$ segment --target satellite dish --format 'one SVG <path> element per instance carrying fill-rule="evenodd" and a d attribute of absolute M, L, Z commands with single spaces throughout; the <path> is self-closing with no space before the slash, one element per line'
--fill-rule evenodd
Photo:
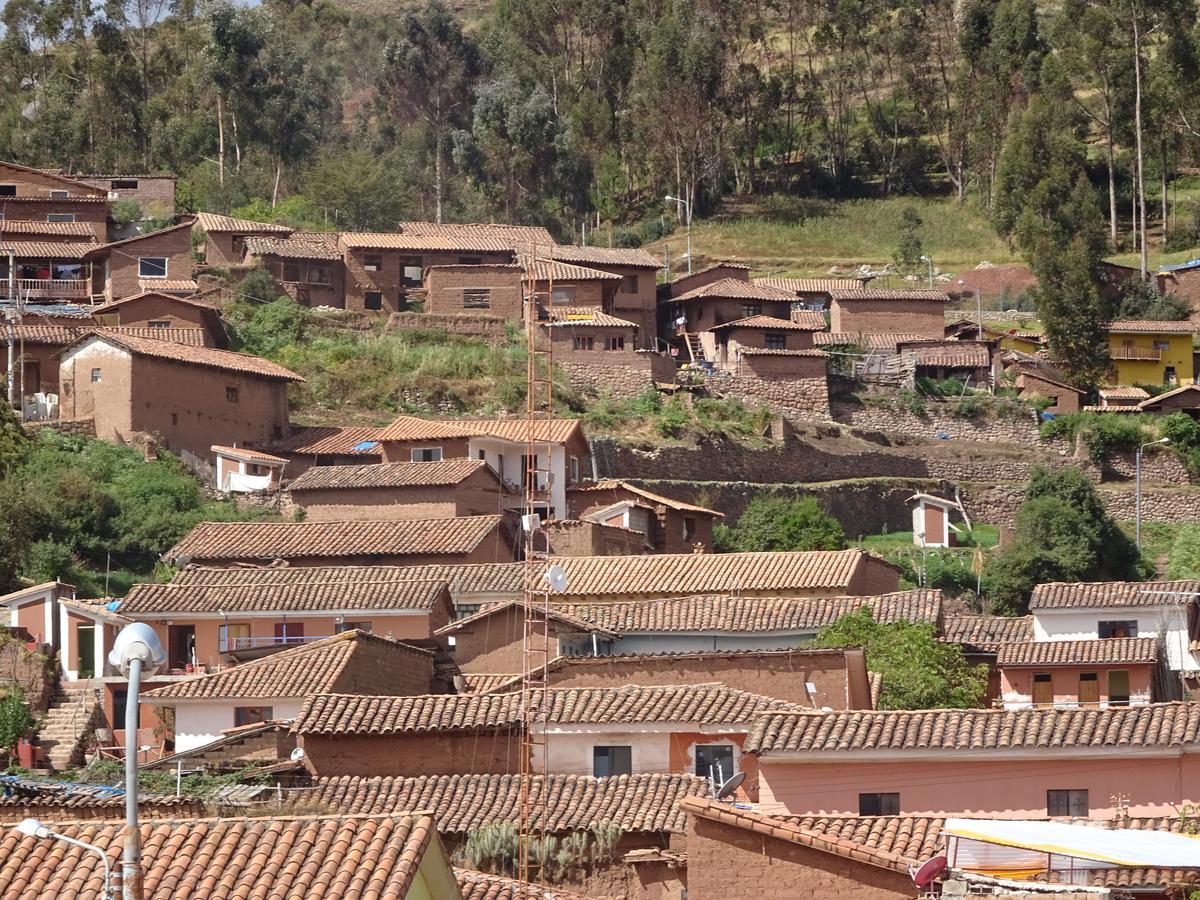
<path fill-rule="evenodd" d="M 301 747 L 297 746 L 292 751 L 289 757 L 290 761 L 295 762 L 301 761 L 305 756 L 305 750 Z"/>
<path fill-rule="evenodd" d="M 567 573 L 561 565 L 555 564 L 550 567 L 543 576 L 550 586 L 553 591 L 561 593 L 566 590 L 568 583 Z"/>
<path fill-rule="evenodd" d="M 716 792 L 715 799 L 720 800 L 726 799 L 732 795 L 742 784 L 746 778 L 745 771 L 737 773 L 725 781 Z"/>
<path fill-rule="evenodd" d="M 909 874 L 915 886 L 920 889 L 927 888 L 942 874 L 948 869 L 948 860 L 943 854 L 931 858 L 915 869 L 910 867 Z"/>

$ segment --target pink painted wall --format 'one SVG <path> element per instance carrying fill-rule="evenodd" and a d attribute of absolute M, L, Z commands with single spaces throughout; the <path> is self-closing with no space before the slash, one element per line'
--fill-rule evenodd
<path fill-rule="evenodd" d="M 1097 672 L 1101 702 L 1108 700 L 1108 670 L 1123 670 L 1128 671 L 1130 702 L 1149 702 L 1151 688 L 1152 666 L 1121 665 L 1107 669 L 1094 666 L 1035 667 L 1023 668 L 1005 667 L 1001 672 L 1001 689 L 1004 700 L 1009 703 L 1018 695 L 1026 702 L 1032 702 L 1033 680 L 1034 673 L 1050 673 L 1055 703 L 1074 703 L 1078 698 L 1080 673 Z"/>
<path fill-rule="evenodd" d="M 766 759 L 760 760 L 760 806 L 765 813 L 857 815 L 859 793 L 899 792 L 901 815 L 981 815 L 1000 818 L 1046 817 L 1046 790 L 1088 789 L 1090 813 L 1094 818 L 1110 818 L 1114 811 L 1111 796 L 1119 791 L 1129 797 L 1129 813 L 1134 816 L 1176 815 L 1180 804 L 1200 801 L 1200 754 L 1166 757 L 1100 752 L 1090 759 L 1058 759 L 1035 753 L 1021 758 L 957 761 L 947 752 L 945 760 L 822 762 L 809 763 Z"/>

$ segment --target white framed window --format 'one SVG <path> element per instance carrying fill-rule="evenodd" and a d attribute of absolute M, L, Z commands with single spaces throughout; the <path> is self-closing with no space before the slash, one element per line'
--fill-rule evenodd
<path fill-rule="evenodd" d="M 100 383 L 102 380 L 102 372 L 101 368 L 92 368 L 90 374 L 90 379 L 92 383 Z"/>
<path fill-rule="evenodd" d="M 138 273 L 140 278 L 166 278 L 168 273 L 168 259 L 165 257 L 139 257 L 138 261 L 139 265 L 139 271 Z"/>
<path fill-rule="evenodd" d="M 570 459 L 570 479 L 572 483 L 576 483 L 579 481 L 580 469 L 580 462 L 578 457 L 572 456 Z"/>
<path fill-rule="evenodd" d="M 69 199 L 69 192 L 66 190 L 55 189 L 50 191 L 50 196 L 52 199 L 61 200 Z"/>
<path fill-rule="evenodd" d="M 47 215 L 47 223 L 72 223 L 76 221 L 75 214 L 71 213 L 51 213 Z"/>
<path fill-rule="evenodd" d="M 410 452 L 410 458 L 412 462 L 431 462 L 442 461 L 443 457 L 442 447 L 413 448 Z"/>
<path fill-rule="evenodd" d="M 574 286 L 562 286 L 560 287 L 554 287 L 552 291 L 551 302 L 555 305 L 569 305 L 575 302 L 576 291 Z"/>

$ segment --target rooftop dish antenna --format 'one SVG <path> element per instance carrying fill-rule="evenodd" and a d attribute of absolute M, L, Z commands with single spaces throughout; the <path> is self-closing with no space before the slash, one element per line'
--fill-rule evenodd
<path fill-rule="evenodd" d="M 732 796 L 743 783 L 746 778 L 746 773 L 743 771 L 735 774 L 731 777 L 723 782 L 719 788 L 715 792 L 714 799 L 719 800 L 724 800 Z"/>
<path fill-rule="evenodd" d="M 553 564 L 545 573 L 543 577 L 554 592 L 561 593 L 566 590 L 568 583 L 568 578 L 565 570 L 561 565 Z"/>
<path fill-rule="evenodd" d="M 929 859 L 916 868 L 910 867 L 909 874 L 915 886 L 919 889 L 924 890 L 932 885 L 934 881 L 948 869 L 948 858 L 942 854 Z"/>
<path fill-rule="evenodd" d="M 304 748 L 298 746 L 291 751 L 289 758 L 291 762 L 300 762 L 305 756 L 305 752 Z"/>

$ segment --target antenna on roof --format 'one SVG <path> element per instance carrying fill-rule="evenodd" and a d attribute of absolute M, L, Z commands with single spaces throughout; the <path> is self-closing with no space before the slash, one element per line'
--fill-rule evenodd
<path fill-rule="evenodd" d="M 714 800 L 725 800 L 732 796 L 743 783 L 747 777 L 746 772 L 742 771 L 737 773 L 725 781 L 714 791 Z"/>
<path fill-rule="evenodd" d="M 917 867 L 909 867 L 909 874 L 915 886 L 922 891 L 930 888 L 934 881 L 944 873 L 949 867 L 947 856 L 939 855 L 931 858 Z"/>

